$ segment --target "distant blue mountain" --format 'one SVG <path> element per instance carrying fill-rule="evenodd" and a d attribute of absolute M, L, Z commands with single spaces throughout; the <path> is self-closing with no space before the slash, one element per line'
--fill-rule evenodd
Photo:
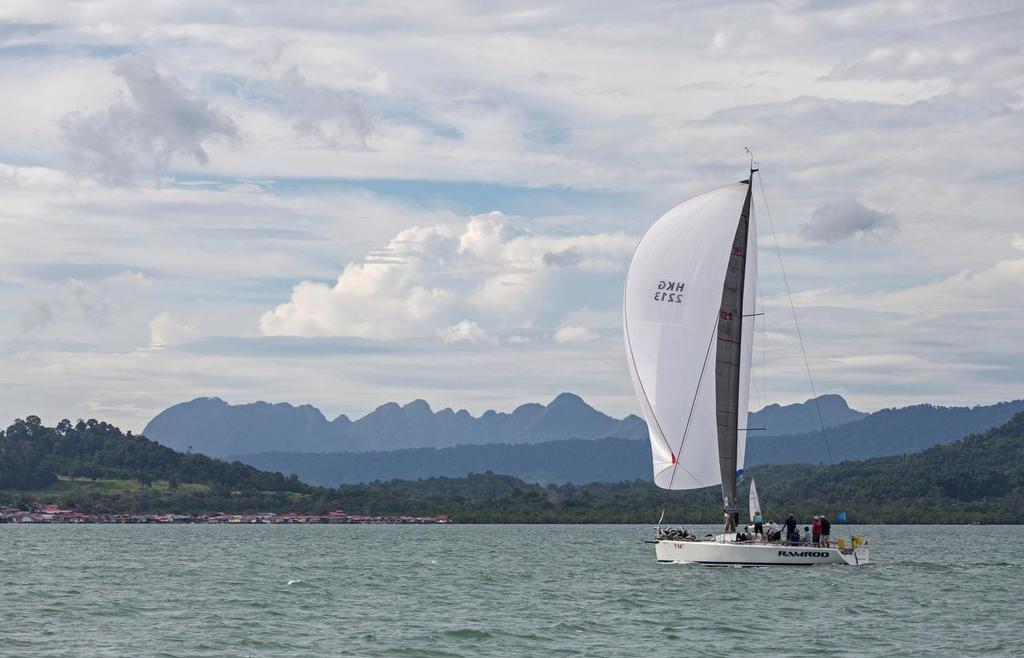
<path fill-rule="evenodd" d="M 218 398 L 200 398 L 172 406 L 154 417 L 143 430 L 144 435 L 177 450 L 192 450 L 217 457 L 262 452 L 357 452 L 502 443 L 527 444 L 569 439 L 593 439 L 607 437 L 646 439 L 646 423 L 634 414 L 619 420 L 596 410 L 574 393 L 561 393 L 548 404 L 526 403 L 508 414 L 489 410 L 477 418 L 465 410 L 443 409 L 435 413 L 423 399 L 402 406 L 390 401 L 355 422 L 343 415 L 329 421 L 314 406 L 259 402 L 234 406 Z M 783 407 L 772 405 L 750 415 L 750 426 L 766 426 L 771 433 L 799 432 L 818 427 L 817 410 L 812 401 Z M 827 424 L 835 427 L 865 415 L 850 409 L 842 396 L 821 396 L 818 402 Z"/>
<path fill-rule="evenodd" d="M 403 406 L 392 402 L 382 405 L 366 416 L 354 421 L 343 415 L 329 421 L 314 407 L 261 402 L 233 406 L 218 398 L 200 398 L 170 407 L 153 418 L 142 431 L 144 435 L 177 450 L 192 450 L 214 456 L 271 451 L 314 452 L 356 452 L 428 447 L 445 447 L 462 444 L 533 443 L 562 439 L 614 436 L 638 438 L 646 435 L 646 425 L 635 415 L 620 420 L 599 412 L 573 393 L 562 393 L 547 405 L 534 403 L 522 405 L 510 413 L 487 411 L 477 419 L 465 410 L 454 411 L 449 408 L 434 412 L 426 401 L 416 400 Z"/>
<path fill-rule="evenodd" d="M 819 410 L 826 427 L 840 426 L 867 417 L 867 413 L 851 409 L 841 395 L 827 394 L 804 402 L 781 406 L 777 404 L 771 404 L 756 412 L 750 413 L 748 427 L 765 428 L 762 436 L 771 436 L 796 434 L 820 430 Z"/>
<path fill-rule="evenodd" d="M 458 477 L 491 471 L 537 483 L 585 483 L 651 478 L 650 447 L 646 438 L 594 438 L 515 444 L 462 445 L 438 449 L 426 448 L 352 453 L 317 454 L 279 451 L 233 456 L 258 468 L 298 474 L 304 481 L 331 486 L 377 480 L 414 479 L 438 476 Z M 1024 400 L 970 408 L 923 405 L 879 411 L 848 423 L 831 426 L 826 433 L 834 462 L 913 453 L 1001 425 L 1024 407 Z M 746 466 L 787 463 L 828 463 L 826 443 L 820 431 L 779 436 L 752 435 L 748 440 Z"/>

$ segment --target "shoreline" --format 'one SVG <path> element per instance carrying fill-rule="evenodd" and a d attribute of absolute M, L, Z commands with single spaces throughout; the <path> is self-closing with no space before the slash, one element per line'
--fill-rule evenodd
<path fill-rule="evenodd" d="M 337 510 L 324 514 L 300 514 L 292 512 L 279 514 L 269 512 L 254 514 L 211 514 L 189 515 L 160 513 L 156 514 L 87 514 L 70 510 L 45 507 L 37 510 L 0 510 L 0 524 L 189 524 L 231 525 L 252 524 L 362 524 L 384 525 L 405 524 L 433 525 L 454 523 L 448 515 L 423 516 L 393 515 L 376 516 L 352 514 Z"/>

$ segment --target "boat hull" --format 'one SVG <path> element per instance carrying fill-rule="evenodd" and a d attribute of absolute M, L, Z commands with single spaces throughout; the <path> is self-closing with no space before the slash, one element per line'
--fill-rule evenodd
<path fill-rule="evenodd" d="M 810 566 L 824 564 L 860 565 L 868 563 L 868 547 L 860 547 L 851 551 L 842 551 L 836 547 L 819 547 L 803 545 L 790 546 L 779 544 L 751 543 L 737 543 L 717 541 L 684 541 L 662 540 L 656 542 L 656 556 L 659 563 L 695 563 L 713 566 Z"/>

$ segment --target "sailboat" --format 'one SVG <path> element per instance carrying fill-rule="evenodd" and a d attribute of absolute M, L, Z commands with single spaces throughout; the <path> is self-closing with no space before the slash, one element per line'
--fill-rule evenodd
<path fill-rule="evenodd" d="M 655 541 L 657 561 L 719 565 L 766 565 L 861 564 L 868 561 L 867 545 L 791 545 L 780 542 L 738 540 L 737 484 L 744 463 L 755 308 L 757 293 L 757 235 L 751 187 L 756 168 L 751 163 L 750 178 L 685 199 L 660 217 L 640 239 L 628 268 L 624 288 L 623 319 L 628 367 L 649 430 L 655 485 L 670 490 L 698 489 L 721 484 L 725 528 L 721 533 L 701 540 L 684 532 L 660 533 Z"/>

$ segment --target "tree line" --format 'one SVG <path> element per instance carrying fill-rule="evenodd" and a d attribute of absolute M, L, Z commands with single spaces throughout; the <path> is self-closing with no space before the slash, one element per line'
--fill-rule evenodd
<path fill-rule="evenodd" d="M 462 523 L 653 523 L 664 511 L 666 523 L 716 523 L 721 520 L 720 495 L 716 488 L 668 493 L 645 480 L 574 485 L 539 485 L 491 472 L 460 477 L 381 481 L 332 488 L 309 486 L 294 477 L 172 449 L 100 421 L 62 422 L 47 428 L 33 415 L 0 432 L 0 505 L 25 505 L 33 499 L 60 503 L 87 512 L 253 513 L 258 511 L 320 513 L 339 508 L 351 513 L 373 515 L 449 515 Z M 844 462 L 833 466 L 794 465 L 753 467 L 746 476 L 756 478 L 766 516 L 781 521 L 791 512 L 801 518 L 845 512 L 852 523 L 1024 523 L 1024 412 L 999 428 L 910 455 Z M 64 494 L 50 494 L 58 475 L 136 480 L 143 486 L 114 492 L 80 490 Z M 199 488 L 170 486 L 181 483 L 202 484 Z M 145 486 L 156 481 L 167 482 L 167 487 Z M 743 496 L 749 480 L 740 483 Z"/>

